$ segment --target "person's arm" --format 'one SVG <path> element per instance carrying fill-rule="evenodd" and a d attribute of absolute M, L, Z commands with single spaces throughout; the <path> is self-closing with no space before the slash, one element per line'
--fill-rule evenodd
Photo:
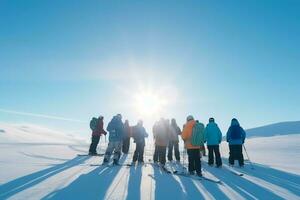
<path fill-rule="evenodd" d="M 204 130 L 204 143 L 208 142 L 207 141 L 207 126 Z"/>
<path fill-rule="evenodd" d="M 220 129 L 219 128 L 218 126 L 217 128 L 218 132 L 218 136 L 219 140 L 218 138 L 219 144 L 220 144 L 222 140 L 222 133 Z"/>
<path fill-rule="evenodd" d="M 177 135 L 181 135 L 181 129 L 177 126 L 176 132 L 177 130 Z"/>
<path fill-rule="evenodd" d="M 104 129 L 103 127 L 104 125 L 103 121 L 100 121 L 99 124 L 100 133 L 106 135 L 107 133 Z"/>
<path fill-rule="evenodd" d="M 113 123 L 109 122 L 106 130 L 109 132 L 110 132 L 114 129 L 112 129 L 112 124 Z"/>
<path fill-rule="evenodd" d="M 203 129 L 202 140 L 204 144 L 205 142 L 205 134 L 204 136 L 205 129 L 205 125 L 201 123 L 202 127 L 203 125 Z"/>
<path fill-rule="evenodd" d="M 183 128 L 181 135 L 181 136 L 184 141 L 187 139 L 187 133 L 188 135 L 187 131 L 188 132 L 186 124 Z"/>
<path fill-rule="evenodd" d="M 143 133 L 144 137 L 148 137 L 148 133 L 146 131 L 144 127 L 143 126 L 143 131 L 144 135 Z"/>
<path fill-rule="evenodd" d="M 229 128 L 226 135 L 226 140 L 228 143 L 231 137 L 231 129 Z"/>
<path fill-rule="evenodd" d="M 243 144 L 245 142 L 246 134 L 245 130 L 241 127 L 242 134 L 242 138 Z"/>

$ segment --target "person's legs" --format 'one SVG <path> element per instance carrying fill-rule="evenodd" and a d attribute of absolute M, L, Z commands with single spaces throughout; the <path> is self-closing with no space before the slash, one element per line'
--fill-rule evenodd
<path fill-rule="evenodd" d="M 129 150 L 130 138 L 128 137 L 123 140 L 122 151 L 124 154 L 127 154 Z"/>
<path fill-rule="evenodd" d="M 222 162 L 220 153 L 219 149 L 219 145 L 214 145 L 214 150 L 216 162 L 217 167 L 218 167 L 222 166 Z"/>
<path fill-rule="evenodd" d="M 133 157 L 133 162 L 136 162 L 138 158 L 139 151 L 138 147 L 138 143 L 136 143 L 136 146 Z"/>
<path fill-rule="evenodd" d="M 229 163 L 230 165 L 234 165 L 234 154 L 235 156 L 234 151 L 234 145 L 229 145 Z"/>
<path fill-rule="evenodd" d="M 203 152 L 203 156 L 206 156 L 206 149 L 204 144 L 203 148 L 204 146 Z"/>
<path fill-rule="evenodd" d="M 177 161 L 180 161 L 180 157 L 179 146 L 179 142 L 175 142 L 174 145 L 175 157 Z"/>
<path fill-rule="evenodd" d="M 166 148 L 168 147 L 164 146 L 160 146 L 159 149 L 159 160 L 160 164 L 165 165 L 166 161 Z"/>
<path fill-rule="evenodd" d="M 194 156 L 193 154 L 194 158 L 195 168 L 197 175 L 198 175 L 202 176 L 201 169 L 201 159 L 200 150 L 198 149 L 193 149 L 194 153 L 193 151 Z"/>
<path fill-rule="evenodd" d="M 142 144 L 139 144 L 139 154 L 138 161 L 140 162 L 144 162 L 144 157 L 143 159 L 144 151 L 144 146 L 146 145 Z"/>
<path fill-rule="evenodd" d="M 159 149 L 157 148 L 160 148 L 156 145 L 155 144 L 155 148 L 153 156 L 153 162 L 158 162 L 159 160 Z"/>
<path fill-rule="evenodd" d="M 120 158 L 122 146 L 122 141 L 117 141 L 119 142 L 115 142 L 114 154 L 113 161 L 114 159 L 114 164 L 118 164 Z"/>
<path fill-rule="evenodd" d="M 194 160 L 193 153 L 192 149 L 187 149 L 188 159 L 188 170 L 190 173 L 194 173 L 194 169 L 195 171 L 194 166 Z"/>
<path fill-rule="evenodd" d="M 89 154 L 95 153 L 93 151 L 95 144 L 93 143 L 95 143 L 93 135 L 91 138 L 91 142 L 89 150 Z"/>
<path fill-rule="evenodd" d="M 173 149 L 173 143 L 174 145 L 173 141 L 169 141 L 168 150 L 168 160 L 170 161 L 174 160 L 172 159 Z"/>
<path fill-rule="evenodd" d="M 122 152 L 125 153 L 126 147 L 126 138 L 123 139 L 122 148 Z"/>
<path fill-rule="evenodd" d="M 92 136 L 91 140 L 91 144 L 89 149 L 89 153 L 92 154 L 96 154 L 97 153 L 96 149 L 100 139 L 100 136 Z"/>
<path fill-rule="evenodd" d="M 93 151 L 94 149 L 94 153 L 97 154 L 97 150 L 96 150 L 100 140 L 100 136 L 95 136 L 95 140 L 94 143 L 95 143 L 94 146 L 95 144 Z"/>
<path fill-rule="evenodd" d="M 214 158 L 213 149 L 213 145 L 207 145 L 208 151 L 208 163 L 209 165 L 213 165 L 214 163 Z"/>
<path fill-rule="evenodd" d="M 103 163 L 109 162 L 111 155 L 114 149 L 114 143 L 113 142 L 109 142 L 105 153 L 103 162 L 105 162 Z"/>
<path fill-rule="evenodd" d="M 242 166 L 240 167 L 244 166 L 244 159 L 242 149 L 242 145 L 237 145 L 237 153 L 238 157 L 237 157 L 239 162 L 239 166 Z"/>

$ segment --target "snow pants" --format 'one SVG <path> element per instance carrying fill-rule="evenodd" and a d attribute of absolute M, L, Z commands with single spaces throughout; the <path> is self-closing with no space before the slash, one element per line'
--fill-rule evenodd
<path fill-rule="evenodd" d="M 140 162 L 144 162 L 144 158 L 143 157 L 144 153 L 144 149 L 145 145 L 144 143 L 136 143 L 136 147 L 133 157 L 133 162 L 139 161 Z"/>
<path fill-rule="evenodd" d="M 127 137 L 123 139 L 122 151 L 124 154 L 128 154 L 130 145 L 130 137 Z"/>
<path fill-rule="evenodd" d="M 176 160 L 178 161 L 180 160 L 179 145 L 178 141 L 169 141 L 168 150 L 168 160 L 171 161 L 173 160 L 173 149 L 174 147 L 174 152 Z"/>
<path fill-rule="evenodd" d="M 188 159 L 189 162 L 188 167 L 188 171 L 190 172 L 194 172 L 195 170 L 197 174 L 201 174 L 201 160 L 200 149 L 187 149 Z"/>
<path fill-rule="evenodd" d="M 215 160 L 216 164 L 218 167 L 222 165 L 222 162 L 219 149 L 219 145 L 207 145 L 208 151 L 208 163 L 209 165 L 213 165 L 214 163 L 214 158 L 215 156 Z"/>
<path fill-rule="evenodd" d="M 89 153 L 92 154 L 96 154 L 97 153 L 96 148 L 97 150 L 97 146 L 99 142 L 100 138 L 100 136 L 92 136 L 91 140 L 91 144 L 89 149 Z"/>
<path fill-rule="evenodd" d="M 116 141 L 114 142 L 110 142 L 109 141 L 108 146 L 106 150 L 104 158 L 104 162 L 109 162 L 110 158 L 113 152 L 113 157 L 114 163 L 117 163 L 119 161 L 121 154 L 122 142 L 120 141 Z"/>
<path fill-rule="evenodd" d="M 234 161 L 237 160 L 238 160 L 240 166 L 243 166 L 244 164 L 244 159 L 242 151 L 242 145 L 229 145 L 229 163 L 230 165 L 234 165 Z"/>
<path fill-rule="evenodd" d="M 163 165 L 165 165 L 166 161 L 166 146 L 160 146 L 156 145 L 155 147 L 155 151 L 153 156 L 153 160 L 154 162 L 158 162 L 158 161 Z"/>

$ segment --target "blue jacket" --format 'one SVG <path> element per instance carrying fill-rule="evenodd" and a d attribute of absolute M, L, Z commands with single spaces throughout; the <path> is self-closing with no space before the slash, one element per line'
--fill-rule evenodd
<path fill-rule="evenodd" d="M 109 132 L 109 141 L 111 142 L 115 142 L 122 141 L 124 136 L 124 126 L 121 120 L 116 116 L 114 116 L 112 120 L 109 123 L 107 127 L 107 131 Z"/>
<path fill-rule="evenodd" d="M 226 135 L 227 141 L 229 144 L 230 145 L 242 145 L 244 143 L 246 136 L 246 134 L 243 128 L 242 128 L 237 120 L 233 120 L 231 123 L 231 125 L 228 130 Z"/>
<path fill-rule="evenodd" d="M 148 137 L 148 135 L 144 127 L 139 125 L 137 125 L 133 127 L 133 134 L 134 142 L 137 143 L 142 144 L 140 145 L 145 145 L 145 137 Z"/>
<path fill-rule="evenodd" d="M 208 123 L 205 129 L 204 134 L 205 140 L 207 143 L 207 145 L 219 145 L 221 143 L 222 139 L 222 134 L 218 126 L 215 122 L 211 122 L 209 123 Z"/>

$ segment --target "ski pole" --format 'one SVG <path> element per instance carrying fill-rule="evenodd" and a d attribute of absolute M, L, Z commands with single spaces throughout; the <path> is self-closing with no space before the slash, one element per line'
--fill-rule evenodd
<path fill-rule="evenodd" d="M 246 154 L 251 166 L 251 169 L 254 169 L 254 167 L 247 152 L 245 145 L 244 144 L 242 145 L 244 149 Z"/>

